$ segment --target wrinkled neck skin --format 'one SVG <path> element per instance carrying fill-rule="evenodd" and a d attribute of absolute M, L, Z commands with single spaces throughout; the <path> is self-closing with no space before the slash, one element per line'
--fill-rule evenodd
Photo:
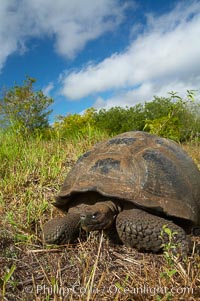
<path fill-rule="evenodd" d="M 113 215 L 117 215 L 118 213 L 122 211 L 120 204 L 116 201 L 115 202 L 111 200 L 107 200 L 109 201 L 95 203 L 97 204 L 104 205 L 105 207 L 107 206 L 113 213 Z"/>

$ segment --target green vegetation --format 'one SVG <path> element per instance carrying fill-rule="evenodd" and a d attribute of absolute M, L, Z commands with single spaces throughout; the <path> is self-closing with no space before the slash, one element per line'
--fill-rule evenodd
<path fill-rule="evenodd" d="M 59 131 L 62 137 L 68 137 L 75 134 L 81 135 L 84 137 L 85 132 L 87 132 L 89 128 L 99 130 L 105 132 L 109 135 L 115 135 L 126 131 L 137 130 L 142 130 L 181 142 L 200 138 L 199 137 L 200 129 L 200 104 L 194 100 L 194 92 L 188 90 L 186 100 L 183 99 L 174 92 L 170 92 L 170 98 L 156 97 L 150 102 L 147 102 L 143 104 L 138 104 L 132 107 L 128 107 L 124 108 L 120 107 L 114 107 L 108 110 L 103 109 L 96 111 L 93 109 L 87 109 L 83 115 L 76 114 L 65 116 L 60 116 L 54 126 L 54 130 Z"/>
<path fill-rule="evenodd" d="M 192 239 L 195 244 L 193 253 L 182 263 L 179 258 L 172 257 L 171 251 L 174 247 L 171 243 L 165 246 L 165 254 L 158 255 L 141 253 L 123 246 L 115 246 L 109 245 L 106 239 L 96 233 L 91 233 L 86 241 L 80 241 L 77 246 L 70 245 L 50 248 L 42 243 L 43 224 L 52 217 L 56 216 L 60 213 L 51 205 L 65 177 L 79 156 L 90 149 L 94 144 L 107 138 L 112 135 L 129 130 L 144 130 L 181 141 L 185 141 L 183 147 L 193 158 L 200 169 L 200 145 L 199 141 L 200 123 L 199 104 L 191 99 L 194 94 L 189 94 L 186 100 L 180 99 L 174 92 L 168 99 L 155 97 L 153 101 L 130 108 L 112 108 L 106 111 L 102 109 L 98 112 L 92 109 L 87 110 L 83 115 L 75 114 L 58 118 L 51 128 L 48 124 L 48 106 L 51 102 L 46 99 L 45 106 L 41 106 L 35 117 L 43 116 L 41 123 L 37 122 L 32 123 L 30 118 L 26 124 L 21 116 L 29 115 L 25 109 L 24 115 L 19 113 L 20 107 L 16 105 L 17 111 L 1 111 L 1 121 L 5 123 L 0 133 L 0 212 L 1 216 L 0 225 L 0 299 L 11 300 L 120 300 L 190 300 L 195 300 L 199 297 L 200 281 L 200 257 L 197 251 L 200 242 L 198 237 Z M 30 84 L 28 91 L 33 101 L 38 93 L 33 91 L 32 86 L 33 82 L 28 80 L 25 85 Z M 11 88 L 11 99 L 7 103 L 11 105 L 17 90 Z M 18 87 L 22 92 L 24 87 Z M 40 114 L 44 110 L 46 115 Z M 29 103 L 29 97 L 25 100 Z"/>
<path fill-rule="evenodd" d="M 0 101 L 0 124 L 5 128 L 10 128 L 14 131 L 20 133 L 26 134 L 32 133 L 37 130 L 41 130 L 45 129 L 49 127 L 48 122 L 48 117 L 52 110 L 47 110 L 49 106 L 53 103 L 52 99 L 45 96 L 42 91 L 33 91 L 33 84 L 35 83 L 35 79 L 28 77 L 25 81 L 23 86 L 16 85 L 10 89 L 2 89 L 2 95 Z"/>
<path fill-rule="evenodd" d="M 92 108 L 86 110 L 82 115 L 78 114 L 63 116 L 59 116 L 51 128 L 48 123 L 48 118 L 51 111 L 48 107 L 53 103 L 53 99 L 45 96 L 42 91 L 34 91 L 33 86 L 35 79 L 27 77 L 23 86 L 16 85 L 9 90 L 2 89 L 2 96 L 0 100 L 0 123 L 6 130 L 10 129 L 13 132 L 24 135 L 31 134 L 41 135 L 45 138 L 55 137 L 61 139 L 78 138 L 91 139 L 94 133 L 112 136 L 126 131 L 137 130 L 142 130 L 181 142 L 195 139 L 199 139 L 200 127 L 200 103 L 195 100 L 195 91 L 188 91 L 185 99 L 181 98 L 176 92 L 170 92 L 168 98 L 160 97 L 155 96 L 152 101 L 130 107 L 113 107 L 108 110 L 102 109 L 98 111 Z"/>

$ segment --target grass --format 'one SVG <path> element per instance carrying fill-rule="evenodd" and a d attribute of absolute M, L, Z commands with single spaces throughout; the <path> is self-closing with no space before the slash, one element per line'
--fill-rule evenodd
<path fill-rule="evenodd" d="M 193 236 L 194 246 L 194 251 L 184 262 L 171 255 L 168 248 L 167 253 L 158 255 L 141 253 L 123 246 L 110 245 L 106 239 L 99 233 L 91 233 L 86 241 L 79 241 L 78 245 L 56 246 L 50 247 L 42 244 L 42 230 L 44 223 L 52 217 L 60 214 L 51 204 L 67 173 L 81 154 L 91 148 L 93 144 L 108 137 L 98 133 L 89 132 L 86 139 L 77 136 L 68 140 L 50 139 L 46 141 L 39 137 L 34 139 L 30 137 L 24 139 L 11 133 L 7 134 L 0 134 L 0 212 L 1 216 L 0 225 L 0 285 L 1 291 L 0 295 L 2 300 L 113 300 L 117 301 L 122 300 L 153 300 L 157 301 L 182 300 L 199 300 L 200 290 L 200 257 L 196 250 L 200 243 L 200 238 Z M 200 146 L 197 142 L 184 145 L 185 150 L 191 155 L 200 169 Z"/>

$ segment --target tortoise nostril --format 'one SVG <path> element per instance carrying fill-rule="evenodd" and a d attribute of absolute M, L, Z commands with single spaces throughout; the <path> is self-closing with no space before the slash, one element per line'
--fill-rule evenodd
<path fill-rule="evenodd" d="M 86 218 L 86 214 L 84 213 L 83 212 L 80 216 L 80 217 L 81 220 L 85 220 Z"/>

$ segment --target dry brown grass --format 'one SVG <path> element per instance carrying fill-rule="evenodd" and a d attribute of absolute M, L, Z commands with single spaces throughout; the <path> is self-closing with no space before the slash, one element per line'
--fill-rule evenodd
<path fill-rule="evenodd" d="M 49 142 L 37 147 L 37 155 L 31 164 L 29 155 L 23 156 L 29 163 L 27 168 L 23 168 L 17 158 L 15 164 L 9 167 L 11 171 L 15 173 L 15 177 L 18 181 L 5 176 L 0 208 L 2 219 L 0 225 L 0 283 L 2 300 L 79 300 L 83 301 L 90 300 L 138 300 L 142 301 L 149 300 L 162 301 L 177 300 L 200 300 L 200 257 L 197 251 L 200 246 L 200 237 L 193 237 L 194 247 L 193 253 L 184 261 L 173 257 L 170 263 L 164 254 L 147 254 L 122 246 L 110 245 L 106 239 L 102 237 L 101 233 L 91 233 L 87 240 L 80 240 L 78 244 L 50 248 L 42 243 L 41 237 L 42 233 L 42 225 L 51 217 L 59 213 L 49 204 L 58 190 L 66 174 L 80 153 L 87 150 L 91 145 L 76 144 L 54 145 Z M 184 145 L 184 147 L 200 167 L 200 145 L 196 144 Z M 26 151 L 34 156 L 33 146 L 29 145 Z M 46 152 L 41 152 L 45 146 Z"/>
<path fill-rule="evenodd" d="M 191 144 L 187 144 L 183 145 L 183 147 L 187 153 L 191 156 L 197 165 L 200 170 L 200 147 L 199 143 L 193 143 Z"/>
<path fill-rule="evenodd" d="M 143 300 L 198 300 L 200 289 L 200 262 L 199 255 L 193 254 L 188 258 L 186 262 L 174 261 L 174 265 L 168 265 L 164 256 L 160 255 L 138 253 L 136 250 L 130 249 L 123 246 L 110 246 L 106 240 L 102 239 L 100 235 L 94 234 L 85 242 L 81 242 L 75 246 L 64 246 L 59 248 L 47 249 L 38 243 L 33 245 L 29 244 L 17 244 L 5 239 L 1 240 L 1 278 L 7 273 L 11 266 L 15 266 L 15 270 L 7 283 L 6 288 L 5 300 Z M 170 271 L 175 271 L 174 275 L 170 276 Z"/>

